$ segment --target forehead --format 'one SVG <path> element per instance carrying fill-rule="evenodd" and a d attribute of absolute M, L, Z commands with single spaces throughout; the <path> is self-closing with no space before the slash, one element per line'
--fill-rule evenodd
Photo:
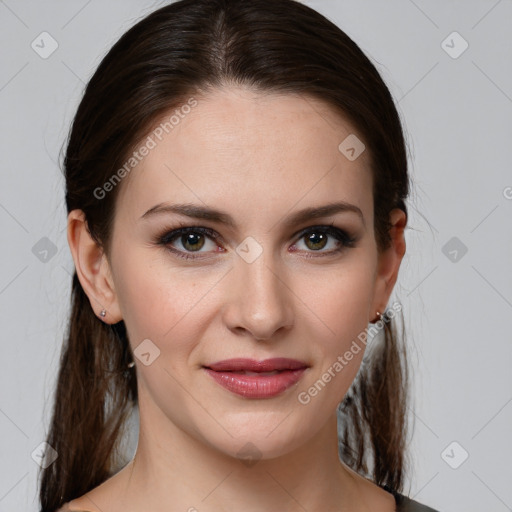
<path fill-rule="evenodd" d="M 125 179 L 118 198 L 118 209 L 130 206 L 130 211 L 139 215 L 158 202 L 171 201 L 202 203 L 237 207 L 274 208 L 280 198 L 281 209 L 289 209 L 300 200 L 302 207 L 321 201 L 343 200 L 358 204 L 361 209 L 372 207 L 371 176 L 369 168 L 369 152 L 365 150 L 355 159 L 347 158 L 345 141 L 359 140 L 362 147 L 362 137 L 347 120 L 322 101 L 304 95 L 264 93 L 246 88 L 231 87 L 212 91 L 205 95 L 192 96 L 180 106 L 173 108 L 158 120 L 136 148 L 145 145 L 150 148 Z"/>

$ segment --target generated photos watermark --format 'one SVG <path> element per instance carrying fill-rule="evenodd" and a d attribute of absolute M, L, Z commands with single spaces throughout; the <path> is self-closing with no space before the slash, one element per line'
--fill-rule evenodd
<path fill-rule="evenodd" d="M 370 327 L 366 327 L 353 341 L 349 349 L 345 351 L 343 355 L 339 355 L 336 360 L 322 375 L 316 382 L 305 391 L 300 392 L 297 397 L 299 402 L 303 405 L 307 405 L 313 397 L 317 396 L 333 378 L 345 368 L 353 358 L 356 355 L 367 345 L 369 337 L 372 338 L 385 327 L 385 324 L 395 317 L 396 313 L 402 310 L 401 303 L 395 302 L 392 307 L 386 310 L 375 324 L 371 324 Z"/>
<path fill-rule="evenodd" d="M 197 106 L 198 102 L 195 98 L 191 97 L 185 104 L 175 110 L 173 114 L 163 121 L 149 134 L 144 142 L 140 145 L 117 171 L 100 187 L 95 188 L 93 194 L 96 199 L 101 200 L 105 198 L 108 192 L 112 191 L 118 183 L 138 165 L 158 144 L 166 134 L 168 134 L 191 112 L 192 108 Z"/>

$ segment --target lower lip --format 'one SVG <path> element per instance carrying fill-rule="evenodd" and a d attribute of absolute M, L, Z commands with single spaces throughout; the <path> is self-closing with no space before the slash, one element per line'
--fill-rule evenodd
<path fill-rule="evenodd" d="M 295 370 L 286 370 L 274 375 L 259 376 L 257 375 L 248 375 L 232 372 L 221 372 L 214 371 L 208 368 L 204 368 L 207 373 L 219 384 L 230 391 L 238 395 L 248 398 L 269 398 L 280 394 L 295 384 L 299 381 L 306 368 Z"/>

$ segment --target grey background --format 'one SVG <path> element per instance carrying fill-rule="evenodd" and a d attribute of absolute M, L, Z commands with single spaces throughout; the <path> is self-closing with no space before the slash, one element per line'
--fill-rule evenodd
<path fill-rule="evenodd" d="M 512 457 L 512 349 L 510 327 L 512 308 L 512 166 L 512 1 L 320 0 L 304 2 L 326 15 L 355 40 L 376 65 L 394 95 L 407 133 L 414 184 L 407 235 L 408 250 L 394 295 L 403 305 L 411 357 L 414 401 L 410 411 L 412 433 L 411 452 L 414 472 L 406 485 L 412 497 L 444 512 L 512 511 L 511 463 Z M 63 179 L 56 162 L 84 86 L 107 50 L 132 24 L 164 2 L 136 1 L 0 1 L 1 64 L 0 68 L 1 150 L 0 224 L 2 239 L 0 278 L 0 322 L 2 328 L 0 386 L 0 511 L 37 511 L 37 465 L 33 457 L 44 437 L 51 411 L 51 401 L 68 308 L 73 262 L 67 245 Z M 59 43 L 56 51 L 44 60 L 33 48 L 45 30 Z M 452 56 L 464 48 L 462 39 L 449 35 L 456 30 L 470 46 L 456 58 Z"/>

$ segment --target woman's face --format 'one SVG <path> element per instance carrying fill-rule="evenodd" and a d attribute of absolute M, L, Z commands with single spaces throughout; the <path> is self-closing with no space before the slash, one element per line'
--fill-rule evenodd
<path fill-rule="evenodd" d="M 332 417 L 356 375 L 364 353 L 364 346 L 348 360 L 344 356 L 372 318 L 386 305 L 400 262 L 395 252 L 378 254 L 374 233 L 372 185 L 368 154 L 353 137 L 358 135 L 351 126 L 318 100 L 291 95 L 262 94 L 243 88 L 225 88 L 197 98 L 194 108 L 181 108 L 177 123 L 150 134 L 154 143 L 142 140 L 150 149 L 120 185 L 109 264 L 114 300 L 105 305 L 108 312 L 105 320 L 125 322 L 136 363 L 142 428 L 154 430 L 158 436 L 175 428 L 232 457 L 249 446 L 263 458 L 277 457 L 313 439 Z M 284 372 L 278 377 L 240 376 L 230 391 L 204 368 L 231 358 L 247 358 L 260 361 L 272 358 L 291 358 L 307 368 L 301 373 Z M 320 216 L 297 215 L 305 210 L 314 210 L 340 202 L 341 208 Z M 193 217 L 163 209 L 185 204 L 199 214 Z M 256 392 L 249 382 L 267 378 L 269 394 Z M 189 231 L 159 242 L 163 236 L 183 226 Z M 293 375 L 299 380 L 282 391 L 280 384 L 291 381 Z M 198 218 L 207 211 L 216 213 L 215 218 Z M 310 389 L 320 380 L 324 383 L 316 393 Z M 217 377 L 232 382 L 229 372 Z"/>

